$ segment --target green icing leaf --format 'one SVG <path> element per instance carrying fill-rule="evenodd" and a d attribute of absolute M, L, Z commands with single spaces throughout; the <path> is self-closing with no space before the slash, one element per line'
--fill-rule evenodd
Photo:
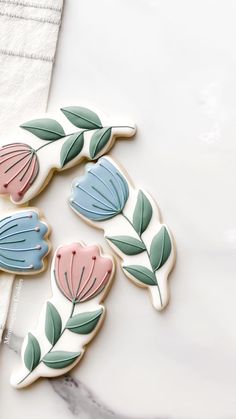
<path fill-rule="evenodd" d="M 128 255 L 136 255 L 146 250 L 145 245 L 139 240 L 135 238 L 128 236 L 124 236 L 120 235 L 122 236 L 105 237 L 109 240 L 125 254 Z"/>
<path fill-rule="evenodd" d="M 65 133 L 63 128 L 56 120 L 47 118 L 43 118 L 45 119 L 40 119 L 32 120 L 22 124 L 20 127 L 30 132 L 36 136 L 43 140 L 52 141 L 58 140 L 59 139 L 65 136 Z"/>
<path fill-rule="evenodd" d="M 90 144 L 90 150 L 89 148 L 91 158 L 94 159 L 107 144 L 108 143 L 111 136 L 112 127 L 107 127 L 105 128 L 103 128 L 96 131 L 94 133 L 92 136 Z"/>
<path fill-rule="evenodd" d="M 133 276 L 138 280 L 143 283 L 147 285 L 157 285 L 157 281 L 154 273 L 149 269 L 144 266 L 138 265 L 131 265 L 127 266 L 123 266 L 123 269 L 129 273 Z"/>
<path fill-rule="evenodd" d="M 100 119 L 97 114 L 90 110 L 84 107 L 72 106 L 71 107 L 67 107 L 60 109 L 72 124 L 79 128 L 88 129 L 93 129 L 102 128 L 102 124 Z"/>
<path fill-rule="evenodd" d="M 69 162 L 79 155 L 84 145 L 84 133 L 82 132 L 80 133 L 76 133 L 71 135 L 65 142 L 62 147 L 60 155 L 61 165 L 63 167 Z"/>
<path fill-rule="evenodd" d="M 103 311 L 104 310 L 100 309 L 92 312 L 88 312 L 80 313 L 76 315 L 69 319 L 66 325 L 66 328 L 70 330 L 72 332 L 80 334 L 88 334 L 92 332 L 98 323 L 100 318 Z"/>
<path fill-rule="evenodd" d="M 50 352 L 45 355 L 42 360 L 45 365 L 51 368 L 56 369 L 61 369 L 66 367 L 70 365 L 80 356 L 80 352 L 76 352 L 58 351 L 53 351 L 55 352 Z"/>
<path fill-rule="evenodd" d="M 50 343 L 53 345 L 57 342 L 60 336 L 62 327 L 62 323 L 60 315 L 57 310 L 55 306 L 51 303 L 47 302 L 46 314 L 45 327 L 45 333 Z"/>
<path fill-rule="evenodd" d="M 28 340 L 24 355 L 24 361 L 25 365 L 29 371 L 32 371 L 39 363 L 41 355 L 41 352 L 39 344 L 37 339 L 30 333 L 28 333 Z"/>
<path fill-rule="evenodd" d="M 152 217 L 152 207 L 148 199 L 144 193 L 140 190 L 138 194 L 137 200 L 133 216 L 133 225 L 137 233 L 140 235 L 146 230 Z"/>
<path fill-rule="evenodd" d="M 153 239 L 151 244 L 150 255 L 150 259 L 152 267 L 155 271 L 161 268 L 165 263 L 170 255 L 171 251 L 171 242 L 169 234 L 166 228 L 166 227 L 163 226 Z"/>

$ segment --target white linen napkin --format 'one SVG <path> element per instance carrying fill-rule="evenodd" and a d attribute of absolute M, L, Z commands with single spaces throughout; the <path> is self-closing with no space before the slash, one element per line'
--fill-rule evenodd
<path fill-rule="evenodd" d="M 45 112 L 47 104 L 50 83 L 62 13 L 63 0 L 0 0 L 0 140 L 6 138 L 10 141 L 16 141 L 16 128 L 23 122 L 31 119 L 31 115 Z M 0 271 L 0 343 L 6 320 L 11 294 L 14 276 Z M 0 218 L 4 217 L 5 209 L 14 209 L 13 205 L 0 197 Z"/>

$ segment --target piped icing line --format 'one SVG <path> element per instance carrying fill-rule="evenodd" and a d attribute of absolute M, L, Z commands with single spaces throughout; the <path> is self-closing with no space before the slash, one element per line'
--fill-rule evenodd
<path fill-rule="evenodd" d="M 91 163 L 85 175 L 73 181 L 70 203 L 71 208 L 86 221 L 95 226 L 104 230 L 105 237 L 113 249 L 122 258 L 122 266 L 124 274 L 138 285 L 148 288 L 150 292 L 153 306 L 158 310 L 162 310 L 167 304 L 169 299 L 167 282 L 168 276 L 174 266 L 175 254 L 173 238 L 167 226 L 161 223 L 157 204 L 147 192 L 133 187 L 131 183 L 115 161 L 109 157 L 102 157 L 91 168 Z"/>
<path fill-rule="evenodd" d="M 44 260 L 49 251 L 49 245 L 48 241 L 49 229 L 46 223 L 40 219 L 39 213 L 35 208 L 30 208 L 26 210 L 19 210 L 14 212 L 0 220 L 0 270 L 13 273 L 27 274 L 41 271 L 44 267 Z"/>
<path fill-rule="evenodd" d="M 24 340 L 22 347 L 22 360 L 20 368 L 12 373 L 11 384 L 18 389 L 24 387 L 41 377 L 54 377 L 66 373 L 82 358 L 86 346 L 96 334 L 104 318 L 105 310 L 101 302 L 105 298 L 114 273 L 114 263 L 111 257 L 103 254 L 98 246 L 87 246 L 81 243 L 73 243 L 68 245 L 60 246 L 56 251 L 53 259 L 51 272 L 52 296 L 43 306 L 37 327 L 28 333 Z"/>
<path fill-rule="evenodd" d="M 55 119 L 45 117 L 38 119 L 32 120 L 22 124 L 21 128 L 32 134 L 31 139 L 25 143 L 15 142 L 11 144 L 0 144 L 0 194 L 9 196 L 12 202 L 16 204 L 23 204 L 27 202 L 38 194 L 48 182 L 49 177 L 56 171 L 64 170 L 77 164 L 85 158 L 88 160 L 95 160 L 99 157 L 107 152 L 113 145 L 116 138 L 121 137 L 130 137 L 135 134 L 136 128 L 133 124 L 122 122 L 118 124 L 100 113 L 97 113 L 87 108 L 78 106 L 71 106 L 60 109 L 64 119 L 62 122 L 68 130 L 63 128 L 62 124 Z M 112 211 L 112 205 L 107 204 L 107 210 Z M 71 130 L 71 124 L 77 129 Z M 99 207 L 99 197 L 97 201 Z M 50 152 L 46 151 L 49 147 Z"/>
<path fill-rule="evenodd" d="M 31 186 L 36 178 L 38 174 L 39 168 L 39 163 L 37 155 L 34 149 L 26 144 L 13 144 L 10 148 L 11 152 L 0 154 L 0 194 L 9 194 L 13 197 L 16 202 L 20 201 L 24 195 Z M 1 151 L 6 149 L 6 146 L 3 146 L 0 150 Z"/>

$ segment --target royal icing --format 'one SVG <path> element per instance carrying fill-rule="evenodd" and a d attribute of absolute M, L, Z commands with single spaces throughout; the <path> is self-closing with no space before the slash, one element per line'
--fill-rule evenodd
<path fill-rule="evenodd" d="M 11 213 L 1 219 L 0 220 L 0 269 L 8 272 L 25 274 L 40 271 L 43 269 L 44 259 L 49 250 L 49 245 L 47 240 L 48 232 L 48 225 L 40 219 L 37 209 L 30 209 L 28 210 L 22 210 Z"/>
<path fill-rule="evenodd" d="M 172 236 L 167 226 L 161 223 L 157 205 L 150 195 L 144 190 L 134 188 L 130 182 L 114 160 L 109 157 L 102 157 L 95 165 L 89 164 L 85 175 L 77 179 L 73 183 L 70 204 L 74 211 L 95 226 L 104 230 L 106 239 L 113 249 L 122 259 L 122 268 L 126 276 L 139 285 L 148 288 L 151 294 L 153 306 L 158 310 L 162 310 L 167 305 L 168 299 L 167 279 L 174 263 L 174 249 Z"/>
<path fill-rule="evenodd" d="M 23 343 L 22 350 L 22 366 L 12 374 L 11 383 L 14 387 L 19 388 L 25 387 L 41 377 L 54 377 L 64 374 L 78 363 L 84 354 L 85 346 L 97 332 L 102 322 L 105 312 L 104 306 L 100 304 L 108 290 L 114 271 L 114 264 L 112 258 L 102 254 L 98 245 L 86 246 L 81 243 L 74 243 L 67 245 L 61 246 L 56 250 L 52 264 L 51 276 L 52 296 L 43 306 L 37 327 L 28 333 Z"/>
<path fill-rule="evenodd" d="M 88 160 L 94 160 L 109 150 L 117 137 L 129 137 L 134 135 L 135 131 L 135 126 L 130 123 L 112 121 L 105 116 L 94 112 L 87 108 L 75 106 L 72 106 L 61 109 L 64 118 L 62 122 L 65 128 L 55 119 L 46 117 L 26 122 L 21 125 L 21 128 L 31 133 L 30 140 L 25 142 L 15 142 L 11 144 L 1 144 L 0 149 L 0 194 L 10 196 L 13 203 L 20 204 L 25 203 L 37 195 L 46 184 L 49 178 L 55 170 L 63 170 L 76 164 L 84 158 Z M 77 129 L 72 129 L 72 125 Z"/>

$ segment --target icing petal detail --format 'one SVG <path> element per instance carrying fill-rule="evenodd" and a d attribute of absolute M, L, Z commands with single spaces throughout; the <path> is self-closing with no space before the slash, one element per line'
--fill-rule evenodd
<path fill-rule="evenodd" d="M 114 217 L 122 211 L 125 205 L 129 195 L 128 185 L 124 177 L 112 163 L 106 159 L 101 158 L 85 175 L 73 184 L 71 204 L 80 214 L 91 220 L 99 221 L 108 219 Z"/>
<path fill-rule="evenodd" d="M 0 194 L 5 194 L 10 195 L 15 202 L 20 201 L 37 177 L 39 169 L 39 165 L 38 158 L 34 149 L 29 146 L 29 145 L 21 143 L 15 143 L 0 147 Z"/>
<path fill-rule="evenodd" d="M 95 246 L 89 246 L 85 247 L 75 242 L 74 244 L 62 246 L 57 251 L 54 262 L 54 270 L 55 280 L 62 294 L 69 300 L 75 303 L 78 303 L 87 301 L 94 297 L 105 288 L 111 275 L 113 265 L 111 259 L 101 255 L 99 247 Z"/>
<path fill-rule="evenodd" d="M 112 258 L 104 254 L 98 245 L 88 246 L 80 242 L 61 246 L 56 251 L 53 259 L 51 273 L 52 295 L 43 306 L 37 327 L 28 333 L 23 343 L 21 352 L 22 366 L 11 375 L 11 383 L 16 389 L 25 387 L 41 377 L 55 377 L 66 373 L 80 361 L 88 344 L 98 332 L 105 316 L 105 308 L 101 303 L 111 282 L 114 271 L 114 262 Z M 8 223 L 2 230 L 6 230 L 11 224 Z M 78 304 L 87 301 L 87 304 Z M 5 223 L 9 221 L 6 218 Z"/>
<path fill-rule="evenodd" d="M 38 271 L 42 269 L 44 256 L 48 253 L 49 248 L 45 238 L 48 232 L 48 228 L 46 224 L 40 221 L 37 211 L 27 210 L 29 211 L 19 212 L 0 220 L 0 269 L 1 269 L 13 272 L 23 272 Z"/>
<path fill-rule="evenodd" d="M 76 179 L 72 185 L 72 192 L 70 200 L 70 205 L 75 212 L 96 227 L 104 230 L 105 237 L 112 248 L 122 260 L 121 265 L 125 275 L 137 285 L 148 289 L 151 294 L 153 306 L 161 312 L 167 304 L 169 299 L 168 288 L 168 277 L 175 263 L 175 250 L 172 236 L 167 226 L 161 222 L 158 206 L 152 197 L 145 191 L 133 187 L 127 176 L 111 157 L 103 157 L 94 166 L 89 165 L 89 169 L 85 175 Z M 98 202 L 98 193 L 100 202 Z"/>

